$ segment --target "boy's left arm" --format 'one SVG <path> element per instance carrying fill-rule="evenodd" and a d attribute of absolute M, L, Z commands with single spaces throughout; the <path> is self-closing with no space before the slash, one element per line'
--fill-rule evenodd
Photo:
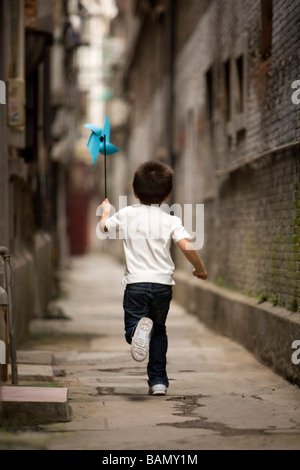
<path fill-rule="evenodd" d="M 197 252 L 194 247 L 190 242 L 190 241 L 186 239 L 182 239 L 177 242 L 177 244 L 185 256 L 188 261 L 192 264 L 194 268 L 193 273 L 194 276 L 203 280 L 207 280 L 207 273 L 203 265 Z"/>
<path fill-rule="evenodd" d="M 100 220 L 100 224 L 102 231 L 103 229 L 105 233 L 106 232 L 108 231 L 106 227 L 106 222 L 109 217 L 111 206 L 108 199 L 107 198 L 102 202 L 101 206 L 102 210 L 102 214 Z"/>

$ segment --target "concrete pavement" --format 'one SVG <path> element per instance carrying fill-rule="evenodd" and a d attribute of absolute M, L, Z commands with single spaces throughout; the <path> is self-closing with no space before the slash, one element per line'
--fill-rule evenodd
<path fill-rule="evenodd" d="M 130 349 L 124 339 L 122 302 L 123 290 L 121 283 L 124 268 L 106 255 L 92 254 L 72 259 L 71 267 L 62 274 L 62 285 L 64 294 L 56 303 L 69 319 L 34 320 L 31 325 L 30 339 L 26 347 L 31 350 L 51 351 L 54 356 L 55 367 L 62 372 L 54 379 L 68 390 L 71 418 L 68 422 L 41 425 L 38 429 L 20 429 L 17 435 L 33 441 L 50 450 L 122 450 L 141 449 L 145 450 L 260 449 L 300 449 L 300 388 L 288 382 L 257 361 L 252 354 L 236 343 L 227 338 L 213 332 L 173 301 L 168 317 L 167 326 L 169 340 L 168 361 L 168 373 L 170 381 L 167 397 L 153 397 L 148 395 L 146 363 L 137 363 L 131 358 Z"/>

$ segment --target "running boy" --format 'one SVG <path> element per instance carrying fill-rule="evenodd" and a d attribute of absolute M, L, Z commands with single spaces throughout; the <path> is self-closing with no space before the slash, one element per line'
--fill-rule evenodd
<path fill-rule="evenodd" d="M 134 195 L 140 203 L 122 209 L 113 216 L 109 217 L 111 207 L 107 199 L 102 202 L 102 214 L 100 224 L 102 230 L 113 233 L 118 230 L 124 240 L 125 264 L 125 273 L 122 283 L 126 285 L 123 302 L 126 341 L 130 344 L 132 357 L 137 361 L 143 361 L 149 355 L 147 369 L 148 377 L 149 393 L 153 395 L 165 395 L 169 384 L 166 368 L 166 358 L 168 343 L 166 329 L 166 320 L 172 296 L 172 286 L 176 282 L 171 278 L 175 267 L 170 254 L 170 246 L 172 240 L 177 244 L 193 267 L 193 275 L 204 280 L 208 277 L 198 254 L 189 241 L 191 237 L 183 226 L 179 217 L 170 215 L 160 209 L 160 205 L 169 198 L 173 183 L 173 171 L 166 165 L 157 161 L 147 161 L 139 166 L 134 173 L 133 186 Z"/>

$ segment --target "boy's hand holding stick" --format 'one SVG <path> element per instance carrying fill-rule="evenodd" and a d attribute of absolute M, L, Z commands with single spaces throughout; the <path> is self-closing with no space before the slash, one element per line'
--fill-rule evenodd
<path fill-rule="evenodd" d="M 111 209 L 111 204 L 110 204 L 108 199 L 107 198 L 101 203 L 102 213 L 100 220 L 100 225 L 102 229 L 106 232 L 107 231 L 106 226 L 106 222 L 109 216 Z"/>
<path fill-rule="evenodd" d="M 101 204 L 102 211 L 102 215 L 105 215 L 107 213 L 109 215 L 111 208 L 111 203 L 110 205 L 109 201 L 107 197 Z"/>

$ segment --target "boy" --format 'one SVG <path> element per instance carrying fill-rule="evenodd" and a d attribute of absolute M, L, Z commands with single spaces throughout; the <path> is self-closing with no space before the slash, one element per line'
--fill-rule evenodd
<path fill-rule="evenodd" d="M 147 366 L 149 393 L 153 395 L 165 395 L 169 384 L 166 369 L 166 357 L 168 344 L 166 330 L 166 320 L 172 296 L 172 287 L 175 283 L 171 277 L 175 267 L 170 254 L 170 247 L 172 238 L 190 262 L 194 266 L 193 275 L 201 279 L 207 279 L 207 274 L 197 253 L 189 241 L 191 237 L 184 228 L 179 217 L 168 215 L 160 209 L 160 205 L 169 198 L 172 189 L 173 171 L 166 165 L 157 161 L 149 161 L 142 164 L 136 169 L 133 181 L 133 192 L 139 203 L 122 209 L 110 218 L 110 205 L 107 199 L 102 204 L 101 229 L 107 232 L 119 231 L 124 239 L 125 265 L 125 273 L 122 283 L 126 285 L 123 302 L 126 341 L 130 344 L 132 357 L 137 361 L 143 361 L 149 355 L 149 361 Z"/>

